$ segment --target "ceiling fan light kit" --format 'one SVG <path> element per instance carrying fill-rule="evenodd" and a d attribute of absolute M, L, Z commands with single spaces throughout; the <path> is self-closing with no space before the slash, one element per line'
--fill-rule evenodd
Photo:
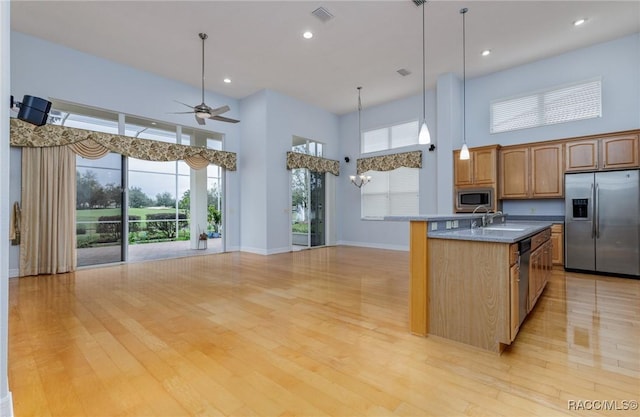
<path fill-rule="evenodd" d="M 238 120 L 221 116 L 219 115 L 230 110 L 230 106 L 226 105 L 216 108 L 212 108 L 204 103 L 204 97 L 205 89 L 204 85 L 205 75 L 205 58 L 204 43 L 208 36 L 206 33 L 199 33 L 198 35 L 202 42 L 202 57 L 201 98 L 202 100 L 200 104 L 193 106 L 177 101 L 175 101 L 190 108 L 194 111 L 186 112 L 179 112 L 173 114 L 194 114 L 196 120 L 199 125 L 205 125 L 205 119 L 211 119 L 231 123 L 238 123 Z"/>

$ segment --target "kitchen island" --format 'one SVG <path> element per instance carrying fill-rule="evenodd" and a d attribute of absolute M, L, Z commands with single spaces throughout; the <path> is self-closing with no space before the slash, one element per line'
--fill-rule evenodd
<path fill-rule="evenodd" d="M 491 223 L 484 227 L 472 227 L 472 224 L 482 226 L 480 215 L 427 216 L 389 217 L 385 220 L 410 221 L 410 329 L 413 334 L 424 335 L 430 334 L 458 341 L 491 351 L 500 352 L 514 340 L 524 315 L 530 312 L 542 292 L 551 268 L 550 222 L 518 222 L 506 221 L 506 216 L 490 217 Z M 520 268 L 519 243 L 531 241 L 531 262 L 526 268 L 527 282 L 520 284 Z"/>

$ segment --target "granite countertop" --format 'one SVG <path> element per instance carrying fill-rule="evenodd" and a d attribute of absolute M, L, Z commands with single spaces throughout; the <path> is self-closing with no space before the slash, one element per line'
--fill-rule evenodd
<path fill-rule="evenodd" d="M 542 221 L 506 221 L 503 223 L 497 223 L 491 224 L 485 227 L 452 229 L 432 231 L 427 232 L 429 238 L 479 241 L 505 243 L 514 243 L 534 235 L 539 232 L 551 227 L 553 223 Z"/>

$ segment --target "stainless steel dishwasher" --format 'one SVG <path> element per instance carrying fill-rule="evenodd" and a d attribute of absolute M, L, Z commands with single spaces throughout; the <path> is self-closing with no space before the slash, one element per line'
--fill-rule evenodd
<path fill-rule="evenodd" d="M 519 266 L 519 325 L 521 325 L 527 315 L 528 309 L 529 274 L 529 270 L 531 247 L 531 238 L 527 238 L 519 242 L 519 251 L 520 255 Z"/>

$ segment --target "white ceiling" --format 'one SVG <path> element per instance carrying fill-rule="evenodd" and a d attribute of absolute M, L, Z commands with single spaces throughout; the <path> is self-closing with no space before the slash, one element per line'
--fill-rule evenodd
<path fill-rule="evenodd" d="M 51 1 L 11 0 L 12 29 L 143 70 L 201 87 L 201 43 L 197 33 L 204 32 L 210 36 L 206 43 L 206 89 L 239 99 L 265 88 L 277 91 L 338 114 L 354 111 L 357 105 L 357 86 L 363 86 L 362 99 L 364 107 L 420 93 L 422 89 L 422 9 L 409 0 L 374 1 L 97 1 Z M 427 88 L 434 87 L 437 75 L 448 72 L 462 73 L 462 18 L 459 10 L 466 6 L 467 60 L 467 77 L 472 78 L 640 31 L 640 1 L 491 1 L 470 0 L 464 1 L 428 1 L 426 9 L 426 48 Z M 324 24 L 310 13 L 321 5 L 335 16 Z M 571 23 L 578 18 L 588 18 L 584 25 L 575 28 Z M 312 30 L 315 36 L 308 41 L 301 37 L 304 30 Z M 412 72 L 404 78 L 396 72 L 401 67 Z M 482 58 L 479 53 L 486 48 L 493 50 L 489 57 Z M 223 84 L 223 77 L 231 77 L 232 84 Z"/>

